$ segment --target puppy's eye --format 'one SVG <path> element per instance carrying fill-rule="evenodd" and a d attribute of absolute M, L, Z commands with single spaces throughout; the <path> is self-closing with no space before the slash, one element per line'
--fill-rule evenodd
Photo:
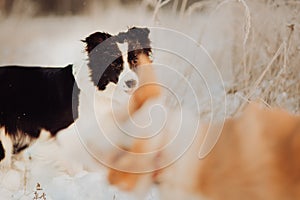
<path fill-rule="evenodd" d="M 133 56 L 130 60 L 130 64 L 134 66 L 135 67 L 136 67 L 138 63 L 138 60 L 137 56 Z"/>
<path fill-rule="evenodd" d="M 138 62 L 138 61 L 137 57 L 134 57 L 132 61 L 133 62 L 131 63 L 136 65 Z"/>

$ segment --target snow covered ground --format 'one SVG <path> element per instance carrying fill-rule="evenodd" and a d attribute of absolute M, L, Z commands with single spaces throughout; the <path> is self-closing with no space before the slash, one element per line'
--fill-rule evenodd
<path fill-rule="evenodd" d="M 69 16 L 61 17 L 53 16 L 33 18 L 21 13 L 15 14 L 7 18 L 0 18 L 0 65 L 13 64 L 48 66 L 64 66 L 73 62 L 78 68 L 82 67 L 86 57 L 83 44 L 80 40 L 96 31 L 104 31 L 114 34 L 133 26 L 145 26 L 150 27 L 153 52 L 154 66 L 161 84 L 167 87 L 165 98 L 170 107 L 180 104 L 193 109 L 195 116 L 200 116 L 204 121 L 211 120 L 220 120 L 237 112 L 239 107 L 250 99 L 260 101 L 269 106 L 278 106 L 283 107 L 294 113 L 300 113 L 300 69 L 298 65 L 300 40 L 299 27 L 300 15 L 299 4 L 291 0 L 291 5 L 284 5 L 281 0 L 276 3 L 263 3 L 259 1 L 250 2 L 246 1 L 204 1 L 186 8 L 186 12 L 161 8 L 158 0 L 154 10 L 148 9 L 144 4 L 138 5 L 122 6 L 114 3 L 108 7 L 94 6 L 88 14 L 77 16 Z M 24 152 L 24 158 L 15 158 L 11 169 L 0 170 L 0 200 L 12 199 L 43 199 L 43 192 L 47 200 L 86 199 L 133 199 L 132 195 L 120 191 L 108 185 L 105 176 L 105 170 L 99 163 L 93 163 L 93 170 L 75 168 L 71 173 L 64 168 L 63 160 L 59 158 L 59 147 L 57 141 L 42 141 Z M 78 154 L 77 161 L 88 155 L 84 148 L 75 145 L 80 145 L 80 141 L 73 134 L 74 140 L 70 141 L 69 151 L 82 149 L 82 154 Z M 154 188 L 146 199 L 158 199 L 158 195 Z M 40 197 L 35 198 L 36 191 Z M 99 164 L 99 170 L 95 170 L 97 165 Z M 43 155 L 39 152 L 48 152 Z M 39 182 L 41 189 L 37 188 Z"/>

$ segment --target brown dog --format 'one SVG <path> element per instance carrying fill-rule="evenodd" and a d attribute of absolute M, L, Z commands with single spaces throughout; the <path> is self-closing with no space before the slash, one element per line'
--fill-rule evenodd
<path fill-rule="evenodd" d="M 280 109 L 270 109 L 262 108 L 254 104 L 247 107 L 240 116 L 225 121 L 219 140 L 210 153 L 204 159 L 199 159 L 199 151 L 207 128 L 203 127 L 199 132 L 193 144 L 184 155 L 172 165 L 155 172 L 141 174 L 137 174 L 112 170 L 110 172 L 108 178 L 111 183 L 125 190 L 138 190 L 149 188 L 152 183 L 159 183 L 159 187 L 161 195 L 161 199 L 211 199 L 232 200 L 249 199 L 273 200 L 300 199 L 300 160 L 298 156 L 300 152 L 300 117 L 292 115 Z M 127 159 L 126 156 L 120 156 L 115 163 L 124 169 L 132 167 L 136 165 L 157 165 L 161 159 L 167 158 L 168 154 L 161 153 L 154 157 L 140 161 Z M 145 140 L 140 140 L 135 142 L 130 152 L 141 153 L 148 152 L 150 148 L 155 148 Z M 212 128 L 208 134 L 217 134 Z"/>
<path fill-rule="evenodd" d="M 129 104 L 129 108 L 130 114 L 132 114 L 138 110 L 147 100 L 154 98 L 159 97 L 161 91 L 159 85 L 156 84 L 156 78 L 154 70 L 152 66 L 152 62 L 148 55 L 142 53 L 137 55 L 137 67 L 136 72 L 139 79 L 139 86 L 134 92 L 131 97 Z"/>

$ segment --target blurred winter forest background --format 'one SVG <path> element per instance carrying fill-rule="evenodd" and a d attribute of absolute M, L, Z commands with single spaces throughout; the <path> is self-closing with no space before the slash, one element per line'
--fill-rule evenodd
<path fill-rule="evenodd" d="M 231 115 L 238 112 L 249 99 L 259 101 L 267 106 L 282 107 L 287 109 L 294 113 L 300 113 L 300 33 L 300 1 L 296 0 L 98 0 L 0 0 L 0 40 L 1 44 L 0 55 L 0 64 L 53 65 L 64 65 L 78 61 L 83 56 L 84 45 L 79 41 L 95 31 L 106 31 L 114 34 L 133 26 L 143 26 L 167 28 L 178 31 L 204 47 L 214 63 L 202 59 L 194 60 L 194 67 L 204 73 L 204 80 L 213 85 L 216 74 L 208 72 L 216 66 L 220 72 L 224 85 L 217 83 L 216 89 L 212 93 L 214 99 L 218 98 L 223 101 L 226 94 L 227 100 L 227 114 Z M 200 79 L 190 66 L 189 62 L 154 52 L 154 59 L 161 64 L 165 64 L 177 70 L 190 80 L 198 99 L 203 108 L 201 113 L 209 113 L 211 110 L 205 110 L 211 102 L 206 87 L 199 83 Z M 185 41 L 173 41 L 179 44 L 177 48 L 182 48 L 182 52 L 192 55 L 196 53 L 187 47 Z M 158 44 L 164 41 L 164 37 L 153 39 L 153 44 Z M 168 83 L 170 87 L 179 88 L 175 83 Z M 225 87 L 225 94 L 221 92 L 221 88 Z M 189 95 L 181 95 L 190 99 Z"/>
<path fill-rule="evenodd" d="M 104 6 L 111 4 L 119 5 L 123 5 L 123 6 L 136 4 L 141 2 L 141 0 L 83 0 L 65 0 L 61 1 L 57 0 L 27 0 L 23 1 L 19 0 L 0 0 L 1 9 L 4 13 L 4 14 L 8 15 L 15 9 L 24 9 L 24 6 L 28 5 L 28 2 L 32 2 L 34 4 L 30 5 L 36 7 L 33 9 L 28 7 L 27 9 L 31 9 L 33 15 L 46 15 L 48 14 L 67 15 L 81 14 L 87 11 L 96 1 Z M 157 0 L 149 0 L 144 3 L 148 4 L 149 8 L 155 6 Z M 182 0 L 177 0 L 172 7 L 178 9 L 180 4 L 182 4 Z M 186 2 L 186 6 L 191 5 L 198 0 L 191 0 Z M 161 3 L 166 3 L 167 0 L 162 0 Z"/>

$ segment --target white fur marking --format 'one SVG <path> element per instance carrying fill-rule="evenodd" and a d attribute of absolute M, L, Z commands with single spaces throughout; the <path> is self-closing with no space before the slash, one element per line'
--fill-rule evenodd
<path fill-rule="evenodd" d="M 13 144 L 11 139 L 5 132 L 4 128 L 1 128 L 0 131 L 0 139 L 2 143 L 3 148 L 5 153 L 5 155 L 4 159 L 0 161 L 0 169 L 7 169 L 11 167 L 11 160 L 12 156 Z"/>
<path fill-rule="evenodd" d="M 138 85 L 138 78 L 136 73 L 131 70 L 128 61 L 128 43 L 126 42 L 124 43 L 117 43 L 119 50 L 121 51 L 124 63 L 123 66 L 123 70 L 121 74 L 120 74 L 118 86 L 122 88 L 125 92 L 131 93 Z M 133 88 L 131 88 L 126 85 L 126 81 L 129 81 L 132 80 L 136 81 L 136 86 Z"/>

